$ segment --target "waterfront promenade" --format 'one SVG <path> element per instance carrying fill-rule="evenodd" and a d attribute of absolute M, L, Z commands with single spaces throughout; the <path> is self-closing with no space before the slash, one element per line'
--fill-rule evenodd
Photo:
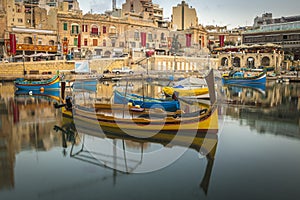
<path fill-rule="evenodd" d="M 59 72 L 65 74 L 69 80 L 77 78 L 75 74 L 75 62 L 79 62 L 84 60 L 74 60 L 70 61 L 64 60 L 54 60 L 52 61 L 19 62 L 7 63 L 0 63 L 0 81 L 13 81 L 18 78 L 24 78 L 30 80 L 38 80 L 50 78 L 59 71 Z M 182 57 L 174 59 L 174 57 L 168 56 L 156 56 L 150 59 L 152 60 L 139 65 L 133 64 L 131 66 L 135 73 L 134 79 L 141 79 L 147 77 L 155 79 L 158 78 L 169 79 L 171 75 L 172 77 L 182 78 L 190 75 L 203 76 L 201 73 L 206 68 L 202 67 L 203 62 L 196 63 L 200 60 L 190 60 L 191 58 Z M 116 59 L 108 58 L 109 59 L 88 60 L 91 73 L 98 77 L 102 77 L 106 80 L 126 78 L 126 74 L 115 75 L 111 73 L 103 74 L 104 70 L 110 70 L 114 68 L 119 68 L 123 66 L 128 66 L 130 62 L 128 58 L 120 58 Z M 284 82 L 300 82 L 300 74 L 298 75 L 283 74 L 276 76 L 268 76 L 267 79 L 272 80 L 276 80 Z M 213 60 L 214 64 L 210 67 L 217 69 L 217 62 Z M 177 66 L 177 70 L 172 70 L 172 66 Z M 186 70 L 192 68 L 194 70 Z"/>

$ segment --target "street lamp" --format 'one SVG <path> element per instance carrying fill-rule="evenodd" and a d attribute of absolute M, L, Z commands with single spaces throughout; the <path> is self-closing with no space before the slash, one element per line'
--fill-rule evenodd
<path fill-rule="evenodd" d="M 149 57 L 147 57 L 147 76 L 149 74 L 148 72 L 149 68 L 148 70 L 149 66 Z"/>
<path fill-rule="evenodd" d="M 24 53 L 22 57 L 23 61 L 23 75 L 25 76 L 26 75 L 25 62 L 25 57 Z"/>

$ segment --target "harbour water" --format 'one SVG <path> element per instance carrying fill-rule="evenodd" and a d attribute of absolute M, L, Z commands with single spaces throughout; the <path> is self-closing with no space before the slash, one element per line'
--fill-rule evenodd
<path fill-rule="evenodd" d="M 209 137 L 214 144 L 206 152 L 197 144 L 185 146 L 181 144 L 159 139 L 155 140 L 134 140 L 117 135 L 109 134 L 99 137 L 87 130 L 82 130 L 77 134 L 71 121 L 63 117 L 61 111 L 54 108 L 53 104 L 56 100 L 52 94 L 31 95 L 16 94 L 12 83 L 2 83 L 0 98 L 0 200 L 37 199 L 116 199 L 179 199 L 298 199 L 300 195 L 299 185 L 300 179 L 300 83 L 285 84 L 272 82 L 268 82 L 266 88 L 243 88 L 235 86 L 218 86 L 218 92 L 222 97 L 218 104 L 219 129 L 215 137 Z M 98 83 L 96 91 L 85 92 L 79 91 L 75 94 L 77 103 L 89 105 L 92 98 L 105 103 L 111 102 L 113 89 L 133 91 L 150 96 L 159 97 L 161 90 L 160 83 L 119 82 Z M 61 134 L 63 129 L 69 134 Z M 165 158 L 177 158 L 169 161 Z"/>

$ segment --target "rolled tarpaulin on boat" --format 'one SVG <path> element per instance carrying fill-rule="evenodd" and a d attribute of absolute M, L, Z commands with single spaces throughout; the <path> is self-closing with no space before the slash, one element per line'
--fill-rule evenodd
<path fill-rule="evenodd" d="M 172 96 L 174 92 L 174 89 L 171 87 L 163 87 L 163 89 L 162 89 L 165 94 L 165 95 Z"/>

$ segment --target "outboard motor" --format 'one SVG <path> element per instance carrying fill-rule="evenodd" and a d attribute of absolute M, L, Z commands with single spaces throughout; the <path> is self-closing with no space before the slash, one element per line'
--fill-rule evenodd
<path fill-rule="evenodd" d="M 72 109 L 72 97 L 71 96 L 67 96 L 66 101 L 66 103 L 62 104 L 54 103 L 54 107 L 57 109 L 59 108 L 64 107 L 68 110 L 71 111 Z"/>
<path fill-rule="evenodd" d="M 66 105 L 66 109 L 70 111 L 71 109 L 72 111 L 72 97 L 71 96 L 67 96 L 66 100 L 66 104 L 64 105 Z"/>

